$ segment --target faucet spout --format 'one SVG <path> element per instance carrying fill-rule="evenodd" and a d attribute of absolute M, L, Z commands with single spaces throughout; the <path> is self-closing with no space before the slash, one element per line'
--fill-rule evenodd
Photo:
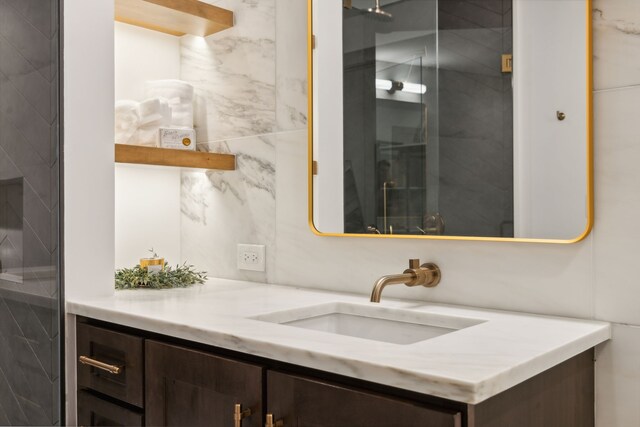
<path fill-rule="evenodd" d="M 438 266 L 432 263 L 427 263 L 420 265 L 419 259 L 411 259 L 408 268 L 401 274 L 386 275 L 377 280 L 372 291 L 370 301 L 374 303 L 379 303 L 383 289 L 388 285 L 395 284 L 404 284 L 409 287 L 419 286 L 430 287 L 434 287 L 440 282 L 441 276 L 441 272 Z"/>
<path fill-rule="evenodd" d="M 416 277 L 415 273 L 404 273 L 402 274 L 386 275 L 377 280 L 372 291 L 370 301 L 372 302 L 379 303 L 383 289 L 388 285 L 395 284 L 405 284 L 413 281 Z"/>

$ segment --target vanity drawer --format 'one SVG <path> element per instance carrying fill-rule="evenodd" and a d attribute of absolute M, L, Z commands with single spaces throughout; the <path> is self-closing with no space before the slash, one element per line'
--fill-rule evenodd
<path fill-rule="evenodd" d="M 78 391 L 78 417 L 77 422 L 78 426 L 86 427 L 91 426 L 144 426 L 144 421 L 143 414 L 131 410 L 120 406 L 97 397 L 86 391 Z"/>
<path fill-rule="evenodd" d="M 135 406 L 142 408 L 144 401 L 144 340 L 140 337 L 97 327 L 79 322 L 77 328 L 77 380 L 79 388 L 90 389 Z"/>

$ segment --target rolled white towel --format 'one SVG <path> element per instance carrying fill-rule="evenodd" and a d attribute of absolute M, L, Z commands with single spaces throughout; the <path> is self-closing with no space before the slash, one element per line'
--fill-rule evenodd
<path fill-rule="evenodd" d="M 139 102 L 128 100 L 122 100 L 115 103 L 115 142 L 119 144 L 126 144 L 130 143 L 132 137 L 136 132 L 140 124 L 140 117 Z"/>
<path fill-rule="evenodd" d="M 174 103 L 178 98 L 180 102 L 189 101 L 193 101 L 194 93 L 194 89 L 192 85 L 187 82 L 175 79 L 169 79 L 165 80 L 145 81 L 145 96 L 150 97 L 162 97 L 167 99 Z"/>
<path fill-rule="evenodd" d="M 159 80 L 155 81 L 149 81 L 145 83 L 145 94 L 147 97 L 154 98 L 158 97 L 167 99 L 172 110 L 171 126 L 188 127 L 193 127 L 193 110 L 194 88 L 191 84 L 180 80 Z"/>

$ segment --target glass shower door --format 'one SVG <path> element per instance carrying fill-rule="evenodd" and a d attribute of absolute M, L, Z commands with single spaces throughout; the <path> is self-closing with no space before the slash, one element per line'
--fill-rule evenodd
<path fill-rule="evenodd" d="M 423 79 L 423 68 L 422 57 L 416 57 L 399 64 L 390 65 L 382 62 L 376 73 L 376 84 L 377 88 L 376 103 L 376 177 L 377 199 L 376 226 L 386 234 L 422 234 L 424 230 L 424 214 L 429 210 L 427 204 L 427 131 L 426 83 Z"/>
<path fill-rule="evenodd" d="M 0 425 L 58 425 L 62 424 L 61 327 L 61 300 L 59 218 L 60 200 L 59 149 L 60 77 L 59 54 L 59 0 L 0 0 Z"/>
<path fill-rule="evenodd" d="M 381 1 L 377 10 L 371 0 L 354 0 L 343 3 L 343 127 L 344 191 L 344 233 L 415 234 L 432 234 L 427 224 L 430 214 L 438 211 L 438 95 L 437 38 L 438 0 Z"/>

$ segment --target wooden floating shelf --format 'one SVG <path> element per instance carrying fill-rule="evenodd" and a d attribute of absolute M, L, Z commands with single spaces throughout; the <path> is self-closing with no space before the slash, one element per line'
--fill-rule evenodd
<path fill-rule="evenodd" d="M 158 148 L 119 144 L 115 144 L 115 162 L 122 163 L 151 165 L 205 169 L 210 169 L 230 171 L 236 169 L 236 160 L 235 155 L 227 154 Z"/>
<path fill-rule="evenodd" d="M 232 27 L 234 20 L 234 12 L 196 0 L 115 0 L 115 20 L 121 22 L 177 36 L 182 36 L 186 34 L 190 34 L 204 37 Z"/>

